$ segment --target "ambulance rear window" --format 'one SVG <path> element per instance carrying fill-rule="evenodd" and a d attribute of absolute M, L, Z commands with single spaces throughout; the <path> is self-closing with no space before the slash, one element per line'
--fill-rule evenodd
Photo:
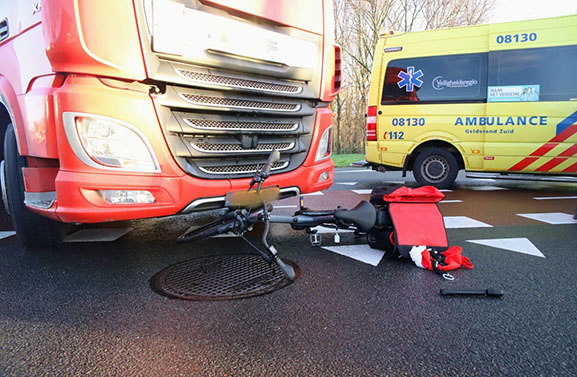
<path fill-rule="evenodd" d="M 473 102 L 485 102 L 487 92 L 487 53 L 451 55 L 417 58 L 401 59 L 390 61 L 386 69 L 381 101 L 382 104 L 446 103 Z"/>

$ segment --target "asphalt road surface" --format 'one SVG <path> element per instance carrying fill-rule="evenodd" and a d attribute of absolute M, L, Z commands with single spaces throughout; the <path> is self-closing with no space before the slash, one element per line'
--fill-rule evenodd
<path fill-rule="evenodd" d="M 334 243 L 333 233 L 324 234 L 322 247 L 312 247 L 305 232 L 297 232 L 284 225 L 273 225 L 270 240 L 282 255 L 300 266 L 302 276 L 294 283 L 270 294 L 241 300 L 213 302 L 184 301 L 161 296 L 150 289 L 150 279 L 167 266 L 201 256 L 251 252 L 250 248 L 236 238 L 217 238 L 186 245 L 176 245 L 173 240 L 191 224 L 206 218 L 193 216 L 145 220 L 92 226 L 70 236 L 69 241 L 56 249 L 33 252 L 24 250 L 12 234 L 8 218 L 0 216 L 0 321 L 0 376 L 453 376 L 577 376 L 577 221 L 570 219 L 577 205 L 577 184 L 482 181 L 461 178 L 439 206 L 444 216 L 450 245 L 459 245 L 474 264 L 474 269 L 454 271 L 455 281 L 448 281 L 405 260 L 384 260 L 366 246 L 366 240 L 351 233 L 340 232 L 341 243 Z M 315 209 L 353 206 L 375 186 L 392 181 L 414 185 L 414 181 L 402 178 L 398 173 L 379 173 L 361 169 L 336 169 L 334 186 L 321 195 L 305 196 L 305 205 Z M 481 297 L 441 297 L 440 288 L 484 289 L 493 287 L 506 292 L 500 299 Z M 274 213 L 289 214 L 296 209 L 296 197 L 278 202 Z"/>

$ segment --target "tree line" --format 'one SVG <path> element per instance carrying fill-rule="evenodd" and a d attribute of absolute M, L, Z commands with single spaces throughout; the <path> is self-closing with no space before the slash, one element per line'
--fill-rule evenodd
<path fill-rule="evenodd" d="M 365 116 L 369 85 L 375 47 L 380 35 L 386 32 L 409 32 L 477 24 L 486 22 L 494 5 L 495 0 L 333 0 L 335 11 L 335 38 L 342 48 L 343 84 L 341 91 L 332 105 L 334 116 L 334 138 L 333 145 L 335 153 L 364 153 Z"/>

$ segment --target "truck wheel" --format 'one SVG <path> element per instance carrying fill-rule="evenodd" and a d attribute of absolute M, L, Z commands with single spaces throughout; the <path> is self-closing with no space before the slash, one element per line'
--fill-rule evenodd
<path fill-rule="evenodd" d="M 413 174 L 417 182 L 422 186 L 429 185 L 440 189 L 450 187 L 454 182 L 458 173 L 458 164 L 454 155 L 445 149 L 437 148 L 429 148 L 422 151 L 415 160 L 413 166 Z"/>
<path fill-rule="evenodd" d="M 22 172 L 22 168 L 27 164 L 26 158 L 19 155 L 14 131 L 12 125 L 8 125 L 6 132 L 4 141 L 5 163 L 4 185 L 5 185 L 7 199 L 14 229 L 23 245 L 28 248 L 39 248 L 53 246 L 61 243 L 64 233 L 65 225 L 43 217 L 29 210 L 24 203 L 24 184 Z"/>

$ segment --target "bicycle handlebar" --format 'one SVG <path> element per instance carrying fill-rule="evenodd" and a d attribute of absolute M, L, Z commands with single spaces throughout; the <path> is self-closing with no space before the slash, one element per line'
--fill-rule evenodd
<path fill-rule="evenodd" d="M 186 233 L 177 239 L 177 243 L 184 243 L 208 238 L 231 232 L 238 232 L 240 233 L 246 230 L 247 225 L 245 224 L 237 218 L 233 218 L 225 221 L 219 220 L 208 224 L 199 228 Z"/>

